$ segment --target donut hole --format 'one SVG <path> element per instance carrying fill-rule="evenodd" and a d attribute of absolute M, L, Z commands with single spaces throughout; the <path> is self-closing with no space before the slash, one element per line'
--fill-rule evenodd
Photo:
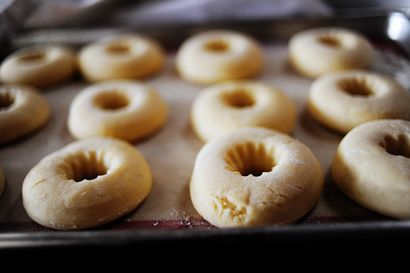
<path fill-rule="evenodd" d="M 262 143 L 245 142 L 243 143 L 237 144 L 229 149 L 226 153 L 225 158 L 225 162 L 227 163 L 227 167 L 230 171 L 239 173 L 243 176 L 247 176 L 251 175 L 256 177 L 262 175 L 263 173 L 272 171 L 272 170 L 275 165 L 274 159 L 272 155 L 272 151 L 269 149 Z"/>
<path fill-rule="evenodd" d="M 110 90 L 112 91 L 107 91 L 99 94 L 94 98 L 94 102 L 96 106 L 100 108 L 107 111 L 114 111 L 119 110 L 128 106 L 129 102 L 130 102 L 128 97 L 122 92 L 118 90 Z"/>
<path fill-rule="evenodd" d="M 11 93 L 6 91 L 7 92 L 0 92 L 0 111 L 5 111 L 7 110 L 14 104 L 15 98 Z"/>
<path fill-rule="evenodd" d="M 338 38 L 337 36 L 328 34 L 329 35 L 324 35 L 320 36 L 317 38 L 318 42 L 327 47 L 336 48 L 342 48 L 343 46 L 343 44 L 339 36 Z"/>
<path fill-rule="evenodd" d="M 254 105 L 255 103 L 255 99 L 250 90 L 244 89 L 238 89 L 231 92 L 227 92 L 223 93 L 222 98 L 222 99 L 228 106 L 236 108 L 241 108 L 250 107 Z"/>
<path fill-rule="evenodd" d="M 33 51 L 31 52 L 23 53 L 22 55 L 18 57 L 18 61 L 27 63 L 34 62 L 39 62 L 44 61 L 44 60 L 46 57 L 46 53 L 42 51 Z"/>
<path fill-rule="evenodd" d="M 207 51 L 209 51 L 217 53 L 222 53 L 228 51 L 230 47 L 227 41 L 226 41 L 222 39 L 216 39 L 208 41 L 207 41 L 204 46 Z"/>
<path fill-rule="evenodd" d="M 95 179 L 100 176 L 106 175 L 108 169 L 104 163 L 101 154 L 100 156 L 94 151 L 88 151 L 86 152 L 77 154 L 67 160 L 66 165 L 66 169 L 67 179 L 72 180 L 76 182 L 81 182 L 85 180 L 91 180 Z"/>
<path fill-rule="evenodd" d="M 117 55 L 128 54 L 130 51 L 130 47 L 128 43 L 124 42 L 116 42 L 110 44 L 106 47 L 106 51 L 111 54 L 119 54 Z"/>
<path fill-rule="evenodd" d="M 341 80 L 338 84 L 340 89 L 346 93 L 353 96 L 363 96 L 365 97 L 374 95 L 374 91 L 372 87 L 369 83 L 365 78 L 355 77 L 351 77 L 353 78 L 348 78 Z"/>
<path fill-rule="evenodd" d="M 399 136 L 395 137 L 389 135 L 385 136 L 383 141 L 380 144 L 381 147 L 386 150 L 386 152 L 392 155 L 399 156 L 404 156 L 402 157 L 410 158 L 410 135 L 400 134 Z"/>

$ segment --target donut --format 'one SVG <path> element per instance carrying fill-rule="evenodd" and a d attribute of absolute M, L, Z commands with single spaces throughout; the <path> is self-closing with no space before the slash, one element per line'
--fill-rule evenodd
<path fill-rule="evenodd" d="M 19 83 L 39 87 L 51 85 L 64 80 L 74 73 L 76 63 L 74 53 L 69 49 L 65 47 L 53 45 L 40 45 L 25 48 L 13 53 L 4 60 L 0 68 L 0 77 L 2 82 L 7 83 Z"/>
<path fill-rule="evenodd" d="M 5 143 L 16 139 L 33 131 L 47 122 L 50 114 L 49 106 L 47 102 L 34 88 L 22 85 L 4 85 L 0 87 L 0 143 Z"/>
<path fill-rule="evenodd" d="M 309 149 L 305 145 L 286 135 L 272 130 L 261 128 L 242 128 L 211 140 L 201 149 L 196 158 L 190 184 L 190 195 L 194 206 L 200 215 L 212 224 L 218 227 L 249 226 L 256 226 L 272 224 L 281 224 L 293 222 L 304 215 L 315 206 L 318 201 L 324 181 L 323 175 L 320 164 Z"/>
<path fill-rule="evenodd" d="M 3 172 L 1 168 L 0 169 L 0 197 L 3 192 L 5 187 L 5 177 Z"/>
<path fill-rule="evenodd" d="M 303 31 L 294 35 L 289 42 L 289 54 L 290 62 L 294 69 L 304 76 L 311 78 L 315 78 L 327 72 L 350 69 L 361 69 L 366 68 L 371 64 L 373 52 L 371 44 L 360 34 L 347 29 L 330 27 L 332 28 L 320 28 Z"/>
<path fill-rule="evenodd" d="M 148 86 L 140 83 L 129 81 L 108 81 L 95 84 L 86 88 L 75 97 L 70 106 L 68 121 L 68 127 L 71 134 L 76 138 L 83 138 L 99 136 L 106 136 L 113 137 L 129 141 L 135 141 L 150 135 L 156 131 L 165 123 L 167 116 L 167 108 L 165 103 L 155 90 Z"/>
<path fill-rule="evenodd" d="M 83 229 L 98 226 L 115 220 L 135 209 L 148 195 L 152 186 L 152 178 L 150 170 L 144 157 L 133 147 L 127 143 L 120 140 L 99 137 L 76 141 L 47 156 L 31 169 L 24 180 L 22 189 L 23 203 L 25 210 L 34 221 L 46 227 L 60 230 Z"/>
<path fill-rule="evenodd" d="M 410 119 L 410 95 L 398 84 L 394 81 L 382 75 L 370 72 L 360 71 L 341 71 L 327 74 L 315 80 L 311 86 L 308 101 L 308 110 L 312 117 L 327 126 L 342 133 L 346 133 L 359 124 L 373 120 L 380 119 Z"/>
<path fill-rule="evenodd" d="M 80 69 L 83 75 L 88 81 L 95 82 L 113 79 L 130 79 L 147 77 L 157 72 L 163 67 L 164 59 L 163 52 L 160 46 L 153 40 L 138 35 L 128 34 L 124 34 L 106 38 L 95 42 L 83 48 L 79 54 L 79 63 Z"/>
<path fill-rule="evenodd" d="M 183 43 L 176 56 L 176 67 L 181 77 L 188 81 L 203 84 L 208 84 L 230 79 L 249 78 L 255 76 L 262 70 L 263 64 L 263 58 L 261 50 L 256 42 L 251 38 L 239 33 L 228 31 L 208 31 L 193 36 Z"/>
<path fill-rule="evenodd" d="M 249 127 L 254 126 L 271 128 L 285 133 L 289 133 L 295 125 L 296 115 L 295 107 L 293 103 L 283 92 L 276 88 L 263 83 L 247 81 L 232 81 L 216 84 L 207 88 L 196 98 L 192 108 L 191 114 L 192 126 L 200 139 L 205 142 L 213 138 L 242 127 Z"/>
<path fill-rule="evenodd" d="M 338 147 L 336 155 L 331 168 L 331 172 L 333 180 L 338 187 L 349 197 L 366 208 L 387 216 L 402 219 L 410 219 L 410 122 L 402 120 L 378 120 L 363 124 L 355 128 L 345 136 Z"/>

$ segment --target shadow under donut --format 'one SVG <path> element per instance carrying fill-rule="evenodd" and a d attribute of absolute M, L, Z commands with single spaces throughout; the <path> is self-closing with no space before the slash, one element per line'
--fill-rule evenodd
<path fill-rule="evenodd" d="M 299 117 L 301 126 L 303 130 L 316 137 L 321 138 L 331 138 L 341 140 L 344 136 L 344 134 L 337 131 L 327 126 L 313 118 L 309 112 L 305 107 Z"/>

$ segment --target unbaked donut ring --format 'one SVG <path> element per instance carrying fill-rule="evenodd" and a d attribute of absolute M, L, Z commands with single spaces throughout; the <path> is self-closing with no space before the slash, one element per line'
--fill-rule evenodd
<path fill-rule="evenodd" d="M 196 99 L 193 105 L 191 115 L 192 125 L 199 138 L 205 142 L 215 137 L 242 127 L 248 127 L 255 126 L 271 128 L 288 134 L 294 127 L 296 119 L 296 115 L 295 106 L 289 98 L 277 88 L 262 83 L 247 81 L 232 81 L 214 85 L 205 89 Z"/>
<path fill-rule="evenodd" d="M 185 80 L 196 83 L 207 84 L 225 80 L 253 77 L 259 73 L 263 66 L 263 59 L 261 50 L 256 42 L 252 39 L 242 34 L 229 31 L 209 31 L 195 35 L 184 42 L 177 54 L 176 61 L 176 66 L 179 73 Z"/>
<path fill-rule="evenodd" d="M 157 43 L 147 38 L 141 36 L 129 34 L 124 34 L 103 39 L 93 43 L 83 48 L 79 54 L 79 63 L 82 74 L 89 81 L 94 82 L 113 79 L 130 79 L 147 77 L 157 72 L 162 68 L 164 61 L 163 51 Z"/>
<path fill-rule="evenodd" d="M 343 192 L 352 199 L 367 208 L 391 217 L 406 219 L 410 219 L 410 122 L 401 120 L 380 120 L 363 124 L 355 128 L 346 135 L 338 147 L 336 156 L 332 165 L 331 173 L 334 181 Z"/>
<path fill-rule="evenodd" d="M 368 67 L 371 63 L 373 50 L 371 44 L 361 34 L 342 28 L 318 28 L 304 31 L 298 33 L 292 37 L 289 43 L 289 55 L 292 66 L 301 74 L 310 78 L 315 78 L 328 72 L 340 70 L 353 69 L 360 69 Z"/>
<path fill-rule="evenodd" d="M 286 135 L 271 130 L 260 128 L 243 128 L 210 141 L 201 149 L 196 159 L 190 183 L 190 189 L 191 199 L 196 210 L 208 221 L 217 227 L 246 226 L 251 226 L 288 223 L 296 220 L 306 214 L 318 201 L 323 184 L 323 176 L 320 164 L 309 149 L 305 145 Z"/>
<path fill-rule="evenodd" d="M 74 142 L 42 159 L 39 163 L 30 170 L 23 183 L 22 193 L 24 206 L 29 216 L 36 222 L 49 228 L 62 230 L 90 228 L 110 222 L 134 210 L 149 194 L 152 184 L 152 176 L 148 165 L 143 156 L 135 148 L 123 141 L 107 138 L 91 138 Z"/>
<path fill-rule="evenodd" d="M 167 116 L 167 108 L 165 103 L 155 90 L 148 86 L 140 83 L 129 81 L 107 81 L 89 86 L 77 95 L 70 106 L 68 121 L 68 127 L 71 134 L 77 138 L 84 138 L 98 136 L 108 136 L 122 139 L 128 141 L 135 141 L 152 134 L 157 130 L 165 123 Z"/>
<path fill-rule="evenodd" d="M 47 45 L 42 46 L 34 46 L 22 49 L 12 54 L 4 60 L 0 68 L 0 74 L 1 80 L 5 83 L 20 83 L 40 87 L 54 84 L 67 78 L 74 72 L 76 64 L 74 53 L 69 49 L 61 46 Z"/>
<path fill-rule="evenodd" d="M 46 100 L 33 88 L 21 85 L 5 85 L 0 87 L 0 143 L 5 143 L 20 137 L 29 133 L 46 123 L 50 114 L 50 109 Z"/>
<path fill-rule="evenodd" d="M 340 132 L 345 133 L 349 131 L 356 126 L 362 123 L 378 119 L 410 119 L 410 95 L 399 85 L 394 81 L 382 75 L 374 73 L 361 71 L 341 71 L 327 74 L 314 81 L 310 89 L 308 101 L 308 110 L 313 117 L 322 123 Z"/>

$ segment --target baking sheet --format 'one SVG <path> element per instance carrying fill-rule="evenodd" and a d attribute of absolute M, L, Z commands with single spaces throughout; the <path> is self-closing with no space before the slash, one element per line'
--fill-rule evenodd
<path fill-rule="evenodd" d="M 189 180 L 196 155 L 202 144 L 195 136 L 190 126 L 190 109 L 193 101 L 204 87 L 185 82 L 179 78 L 174 69 L 174 53 L 168 55 L 165 69 L 159 74 L 143 82 L 154 87 L 166 101 L 170 109 L 168 120 L 164 128 L 151 138 L 135 145 L 145 156 L 152 170 L 154 181 L 152 192 L 143 204 L 129 215 L 98 229 L 215 229 L 199 216 L 193 207 L 189 195 Z M 364 209 L 354 203 L 339 192 L 331 182 L 328 170 L 342 136 L 323 127 L 310 118 L 306 113 L 305 105 L 311 81 L 296 74 L 289 67 L 287 59 L 287 46 L 284 42 L 264 45 L 265 67 L 264 72 L 256 79 L 278 87 L 284 91 L 297 105 L 298 117 L 297 124 L 292 135 L 308 146 L 319 160 L 326 176 L 325 186 L 318 205 L 295 225 L 343 222 L 364 222 L 389 219 Z M 73 141 L 66 124 L 69 106 L 72 99 L 88 85 L 78 78 L 42 91 L 50 104 L 52 111 L 51 119 L 45 127 L 20 141 L 0 147 L 0 165 L 4 170 L 7 182 L 5 191 L 0 198 L 0 231 L 6 232 L 15 231 L 41 231 L 48 230 L 32 222 L 22 207 L 21 188 L 25 175 L 41 158 Z M 374 70 L 390 73 L 406 87 L 409 87 L 407 77 L 402 76 L 404 71 L 410 71 L 409 62 L 384 49 L 376 53 Z"/>

